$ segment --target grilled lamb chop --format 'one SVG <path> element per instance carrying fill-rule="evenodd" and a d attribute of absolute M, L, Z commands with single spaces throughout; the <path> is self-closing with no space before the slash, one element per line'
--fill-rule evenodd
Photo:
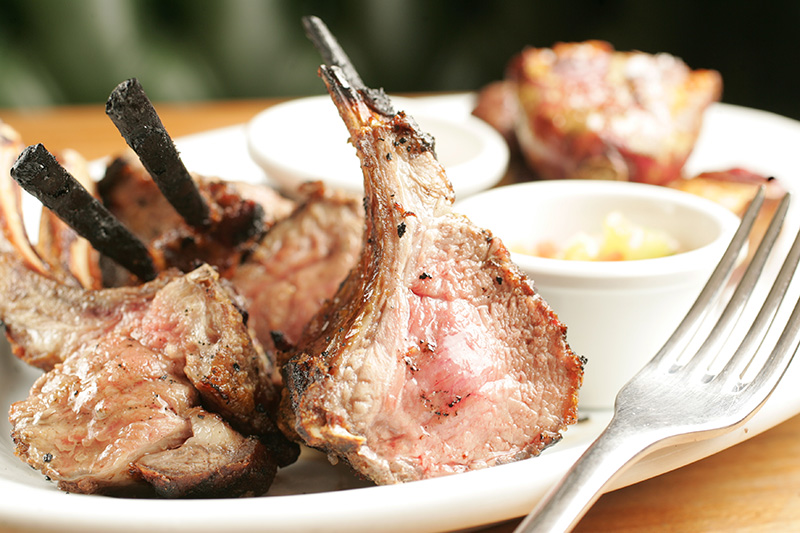
<path fill-rule="evenodd" d="M 380 484 L 409 481 L 466 471 L 531 457 L 560 439 L 560 433 L 577 418 L 577 390 L 582 380 L 582 360 L 571 351 L 565 339 L 566 328 L 537 293 L 532 284 L 509 259 L 508 251 L 498 239 L 452 211 L 453 190 L 434 154 L 432 141 L 402 112 L 396 114 L 383 93 L 365 89 L 349 63 L 345 68 L 322 66 L 320 72 L 357 149 L 364 175 L 366 222 L 363 250 L 358 264 L 336 294 L 307 327 L 296 351 L 282 368 L 285 383 L 279 422 L 286 433 L 349 463 L 363 475 Z M 316 36 L 327 31 L 318 19 L 308 19 Z"/>
<path fill-rule="evenodd" d="M 324 300 L 332 295 L 353 264 L 359 249 L 363 222 L 358 199 L 340 192 L 328 191 L 320 184 L 306 184 L 296 194 L 304 200 L 298 205 L 268 187 L 229 183 L 196 176 L 198 189 L 211 207 L 210 225 L 199 228 L 186 223 L 138 160 L 126 155 L 112 162 L 98 188 L 104 205 L 125 228 L 146 245 L 159 267 L 174 267 L 186 272 L 201 263 L 213 264 L 224 277 L 232 279 L 246 301 L 244 307 L 253 310 L 254 333 L 272 358 L 276 355 L 275 340 L 284 348 L 296 340 L 302 329 Z M 103 265 L 103 281 L 105 286 L 123 286 L 136 282 L 123 268 L 105 261 Z M 257 213 L 263 230 L 279 223 L 265 238 L 247 233 Z"/>
<path fill-rule="evenodd" d="M 47 371 L 34 385 L 27 400 L 13 404 L 10 415 L 18 455 L 68 490 L 81 492 L 136 493 L 145 485 L 141 479 L 151 479 L 156 492 L 165 495 L 238 495 L 270 484 L 277 466 L 291 463 L 297 456 L 297 447 L 286 442 L 271 419 L 278 399 L 267 360 L 252 342 L 241 311 L 212 268 L 205 266 L 187 275 L 164 274 L 152 282 L 133 287 L 89 291 L 63 282 L 33 255 L 19 253 L 19 246 L 30 252 L 30 244 L 6 238 L 25 234 L 4 231 L 0 238 L 0 316 L 16 356 Z M 172 479 L 159 467 L 155 479 L 150 458 L 137 475 L 135 465 L 143 457 L 188 445 L 194 451 L 205 446 L 210 461 L 182 469 L 175 465 Z M 226 419 L 210 426 L 195 424 L 192 419 L 201 403 Z M 222 465 L 224 474 L 210 472 L 199 478 L 203 466 Z M 19 212 L 3 210 L 0 219 L 17 221 Z M 247 435 L 256 435 L 264 444 L 236 434 L 233 428 Z M 4 183 L 11 184 L 6 171 Z"/>
<path fill-rule="evenodd" d="M 619 52 L 606 42 L 589 41 L 581 43 L 559 43 L 551 48 L 527 48 L 510 61 L 506 76 L 518 103 L 516 137 L 523 155 L 532 169 L 542 178 L 574 178 L 613 179 L 663 184 L 678 178 L 697 138 L 705 109 L 720 97 L 722 82 L 718 72 L 710 70 L 691 70 L 679 59 L 667 54 L 652 55 L 641 52 Z M 502 117 L 504 101 L 497 93 L 486 91 L 479 105 L 478 113 L 503 126 L 496 117 Z"/>
<path fill-rule="evenodd" d="M 18 137 L 4 134 L 0 152 L 5 168 L 0 175 L 0 184 L 8 194 L 0 210 L 0 317 L 16 356 L 46 371 L 35 383 L 28 398 L 12 405 L 9 418 L 18 456 L 72 492 L 124 494 L 154 493 L 165 497 L 236 496 L 266 491 L 278 468 L 296 460 L 299 449 L 282 435 L 273 421 L 279 394 L 273 383 L 271 364 L 251 338 L 241 301 L 214 269 L 205 265 L 183 276 L 172 270 L 145 284 L 100 290 L 84 290 L 59 264 L 43 262 L 25 235 L 19 201 L 19 187 L 10 179 L 11 150 L 19 147 Z"/>
<path fill-rule="evenodd" d="M 28 335 L 11 337 L 28 352 L 34 347 L 52 351 L 51 360 L 61 361 L 36 381 L 28 398 L 12 405 L 9 418 L 18 455 L 68 491 L 134 494 L 141 489 L 154 467 L 147 456 L 188 445 L 193 449 L 209 444 L 208 454 L 216 459 L 205 467 L 230 461 L 229 474 L 218 478 L 220 485 L 208 482 L 213 472 L 201 480 L 194 472 L 165 483 L 163 467 L 156 488 L 163 495 L 181 494 L 225 496 L 236 483 L 236 477 L 259 479 L 257 486 L 268 486 L 278 466 L 295 460 L 298 449 L 283 440 L 271 417 L 278 396 L 268 376 L 267 360 L 254 347 L 241 313 L 214 271 L 206 265 L 188 274 L 177 276 L 163 275 L 156 280 L 136 287 L 90 291 L 64 286 L 29 269 L 11 254 L 1 253 L 0 276 L 4 297 L 0 302 L 0 316 L 11 332 L 23 331 Z M 225 430 L 209 439 L 195 432 L 204 429 L 191 420 L 200 407 L 223 417 Z M 265 445 L 257 446 L 235 431 L 261 438 Z M 138 462 L 144 458 L 141 475 L 136 473 Z M 49 341 L 46 346 L 34 342 L 43 338 Z"/>

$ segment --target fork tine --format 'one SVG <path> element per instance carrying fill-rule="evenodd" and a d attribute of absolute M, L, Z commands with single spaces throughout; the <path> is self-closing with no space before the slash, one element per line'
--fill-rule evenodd
<path fill-rule="evenodd" d="M 765 188 L 760 187 L 742 218 L 740 224 L 723 256 L 696 300 L 684 318 L 670 337 L 648 365 L 658 365 L 670 354 L 680 353 L 687 342 L 695 332 L 710 308 L 713 301 L 717 297 L 734 268 L 740 253 L 747 240 L 764 200 Z"/>
<path fill-rule="evenodd" d="M 685 370 L 691 372 L 699 368 L 704 371 L 719 351 L 717 348 L 725 341 L 736 323 L 752 294 L 782 227 L 790 201 L 790 196 L 787 192 L 775 212 L 769 226 L 738 285 L 717 322 L 691 360 L 686 363 Z M 765 313 L 765 318 L 770 317 L 769 313 Z M 777 307 L 778 299 L 774 306 L 773 310 Z"/>
<path fill-rule="evenodd" d="M 780 271 L 775 280 L 772 287 L 747 334 L 734 354 L 719 373 L 715 379 L 725 384 L 729 379 L 738 379 L 755 354 L 763 340 L 765 334 L 775 319 L 776 312 L 783 300 L 789 285 L 794 276 L 797 266 L 800 261 L 800 232 L 798 232 L 793 244 L 786 257 Z M 791 318 L 786 328 L 792 327 Z"/>
<path fill-rule="evenodd" d="M 753 397 L 758 401 L 758 405 L 764 402 L 774 389 L 782 377 L 797 351 L 800 343 L 800 300 L 798 300 L 784 330 L 777 342 L 775 347 L 750 384 L 749 389 L 764 393 Z"/>

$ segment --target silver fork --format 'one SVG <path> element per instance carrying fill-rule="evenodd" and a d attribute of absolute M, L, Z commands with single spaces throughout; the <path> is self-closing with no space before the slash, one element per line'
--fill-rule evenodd
<path fill-rule="evenodd" d="M 763 187 L 752 202 L 726 252 L 690 311 L 660 351 L 618 394 L 611 422 L 561 480 L 517 528 L 516 532 L 568 531 L 573 528 L 610 482 L 617 478 L 625 468 L 643 456 L 663 447 L 708 438 L 731 430 L 744 422 L 762 406 L 781 378 L 797 350 L 800 333 L 800 301 L 796 304 L 780 336 L 773 342 L 771 331 L 779 308 L 796 269 L 800 255 L 800 233 L 796 238 L 774 282 L 750 327 L 739 342 L 735 333 L 743 329 L 736 324 L 743 320 L 745 306 L 752 295 L 785 219 L 789 201 L 788 193 L 779 205 L 765 234 L 735 290 L 725 290 L 763 201 Z M 730 347 L 731 338 L 739 345 Z"/>

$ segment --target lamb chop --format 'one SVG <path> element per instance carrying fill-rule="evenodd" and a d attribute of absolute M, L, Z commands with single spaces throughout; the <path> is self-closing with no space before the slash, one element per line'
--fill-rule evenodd
<path fill-rule="evenodd" d="M 360 250 L 363 216 L 360 199 L 340 191 L 329 190 L 320 182 L 302 185 L 295 194 L 296 200 L 289 200 L 267 185 L 229 184 L 194 175 L 199 188 L 210 195 L 225 188 L 232 194 L 263 206 L 265 233 L 257 242 L 249 242 L 247 246 L 228 246 L 216 240 L 198 238 L 201 233 L 190 227 L 172 207 L 143 167 L 129 158 L 117 158 L 109 167 L 99 186 L 104 203 L 115 216 L 151 249 L 159 250 L 169 264 L 186 269 L 199 260 L 213 264 L 245 300 L 254 334 L 272 357 L 281 351 L 275 344 L 277 339 L 281 349 L 297 341 L 302 329 L 326 299 L 332 296 L 354 263 Z M 183 243 L 178 252 L 174 243 Z"/>
<path fill-rule="evenodd" d="M 160 454 L 205 440 L 205 452 L 233 470 L 216 484 L 204 482 L 199 488 L 190 480 L 211 464 L 196 454 L 181 455 L 187 462 L 173 464 L 173 474 L 163 474 L 157 492 L 167 496 L 187 493 L 210 496 L 241 495 L 228 493 L 240 477 L 258 480 L 252 487 L 266 489 L 278 467 L 296 459 L 297 448 L 283 441 L 270 415 L 277 399 L 266 358 L 254 347 L 241 312 L 215 272 L 206 265 L 186 275 L 165 275 L 140 286 L 92 291 L 66 286 L 29 269 L 15 255 L 0 253 L 0 276 L 4 298 L 0 302 L 0 314 L 17 352 L 23 352 L 31 362 L 46 361 L 57 364 L 36 381 L 27 399 L 11 405 L 10 420 L 18 455 L 68 491 L 134 494 L 142 489 L 147 475 L 135 473 L 151 461 L 150 454 Z M 221 428 L 206 436 L 196 417 L 219 417 L 213 425 Z"/>
<path fill-rule="evenodd" d="M 410 481 L 481 468 L 531 457 L 560 439 L 561 432 L 577 418 L 577 391 L 583 378 L 583 360 L 572 352 L 565 339 L 566 328 L 536 292 L 532 283 L 509 259 L 509 252 L 499 239 L 452 210 L 454 191 L 434 153 L 433 141 L 404 112 L 396 112 L 382 91 L 367 89 L 321 20 L 305 19 L 306 29 L 330 66 L 321 66 L 320 74 L 349 131 L 364 173 L 366 224 L 360 260 L 335 295 L 312 320 L 283 369 L 284 385 L 279 423 L 288 435 L 350 463 L 359 473 L 380 484 Z"/>
<path fill-rule="evenodd" d="M 125 215 L 120 225 L 142 240 L 147 252 L 140 250 L 130 251 L 126 256 L 140 257 L 150 253 L 154 269 L 161 270 L 175 267 L 187 273 L 204 262 L 224 270 L 234 264 L 266 230 L 262 205 L 241 195 L 231 184 L 218 180 L 204 180 L 190 174 L 184 165 L 170 137 L 136 78 L 120 83 L 112 92 L 106 104 L 106 111 L 141 163 L 132 166 L 130 157 L 119 158 L 110 165 L 106 177 L 98 186 L 99 195 L 103 197 L 105 210 L 117 208 Z M 103 265 L 103 285 L 114 286 L 138 282 L 130 274 L 106 261 Z M 151 272 L 133 271 L 137 278 L 146 280 L 152 277 Z M 123 257 L 111 257 L 129 272 L 131 265 L 126 265 Z M 130 175 L 146 174 L 150 179 L 137 182 Z M 41 184 L 35 183 L 28 191 L 37 196 Z M 139 187 L 145 183 L 161 191 L 158 195 L 151 194 L 147 186 Z M 77 231 L 82 235 L 91 234 L 92 227 Z M 154 232 L 160 237 L 156 243 L 149 239 Z M 71 220 L 73 228 L 81 220 Z M 69 213 L 61 212 L 58 216 L 68 217 Z M 121 220 L 110 212 L 116 223 Z M 108 190 L 115 189 L 116 199 Z M 108 249 L 101 249 L 107 257 Z"/>
<path fill-rule="evenodd" d="M 309 184 L 296 191 L 297 205 L 267 186 L 249 187 L 190 175 L 183 165 L 152 105 L 136 79 L 120 83 L 109 98 L 105 109 L 140 160 L 140 166 L 129 158 L 119 158 L 110 166 L 99 187 L 105 206 L 168 265 L 187 270 L 201 262 L 213 264 L 225 278 L 229 278 L 248 303 L 255 335 L 272 356 L 295 341 L 303 327 L 324 301 L 332 295 L 356 260 L 363 221 L 359 210 L 360 200 L 337 191 L 328 191 L 320 184 Z M 261 234 L 249 235 L 243 231 L 251 227 L 251 205 L 260 207 Z M 173 194 L 174 190 L 189 190 L 187 194 Z M 184 202 L 184 196 L 195 197 L 192 202 Z M 236 238 L 238 233 L 244 233 L 244 238 Z"/>
<path fill-rule="evenodd" d="M 273 420 L 279 394 L 272 383 L 270 363 L 251 338 L 239 300 L 214 270 L 205 265 L 188 274 L 167 272 L 142 285 L 90 291 L 61 279 L 62 270 L 51 271 L 38 257 L 19 226 L 21 215 L 9 201 L 0 212 L 3 229 L 0 240 L 0 317 L 16 356 L 46 371 L 33 385 L 28 398 L 11 405 L 10 418 L 17 455 L 65 489 L 74 492 L 176 496 L 234 496 L 265 492 L 279 467 L 295 461 L 299 449 L 282 437 Z M 0 173 L 0 182 L 17 198 L 19 193 L 6 170 Z"/>
<path fill-rule="evenodd" d="M 340 192 L 328 191 L 320 184 L 306 185 L 296 193 L 300 204 L 279 194 L 271 187 L 225 182 L 187 172 L 154 110 L 137 81 L 128 80 L 117 87 L 109 99 L 107 111 L 138 156 L 138 160 L 128 154 L 113 160 L 97 187 L 104 209 L 140 242 L 140 253 L 149 252 L 157 269 L 173 267 L 185 272 L 203 263 L 212 265 L 226 278 L 232 279 L 253 313 L 252 325 L 259 342 L 267 348 L 271 357 L 276 356 L 275 340 L 283 347 L 295 341 L 303 327 L 325 299 L 331 296 L 355 261 L 363 222 L 358 199 Z M 119 286 L 136 283 L 127 270 L 103 260 L 103 286 Z M 52 174 L 59 175 L 55 161 L 40 150 L 30 152 L 30 169 L 50 165 Z M 175 201 L 173 191 L 182 187 L 191 189 L 196 198 L 194 210 Z M 60 198 L 77 192 L 77 185 L 58 193 Z M 195 216 L 197 203 L 203 207 L 205 215 Z M 154 131 L 158 142 L 144 141 Z"/>

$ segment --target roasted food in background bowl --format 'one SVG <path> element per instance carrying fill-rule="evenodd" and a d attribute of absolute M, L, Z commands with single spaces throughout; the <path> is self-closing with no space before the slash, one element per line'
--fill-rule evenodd
<path fill-rule="evenodd" d="M 515 138 L 522 156 L 537 176 L 546 179 L 569 178 L 609 179 L 664 184 L 678 178 L 699 134 L 704 112 L 709 105 L 721 97 L 722 77 L 714 70 L 691 70 L 682 60 L 665 53 L 655 54 L 616 51 L 610 44 L 602 41 L 587 41 L 579 43 L 559 43 L 550 48 L 527 48 L 511 59 L 506 71 L 506 80 L 487 86 L 481 93 L 474 113 L 496 127 L 508 138 Z"/>

